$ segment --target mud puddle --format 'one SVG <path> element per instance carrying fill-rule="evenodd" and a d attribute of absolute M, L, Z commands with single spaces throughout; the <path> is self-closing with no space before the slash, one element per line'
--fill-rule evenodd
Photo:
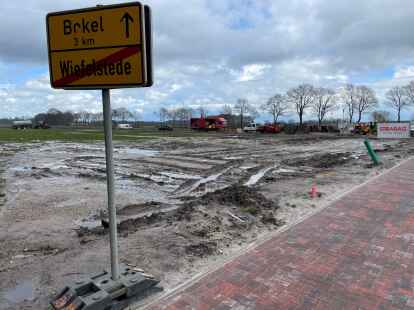
<path fill-rule="evenodd" d="M 116 206 L 118 211 L 119 248 L 122 261 L 134 264 L 162 279 L 162 286 L 169 290 L 227 256 L 233 255 L 245 246 L 254 242 L 259 238 L 279 229 L 284 222 L 289 225 L 318 209 L 331 198 L 413 154 L 414 145 L 413 141 L 372 141 L 373 147 L 379 151 L 383 166 L 371 167 L 362 139 L 330 137 L 313 139 L 309 134 L 293 139 L 284 136 L 241 139 L 237 136 L 233 137 L 184 138 L 164 139 L 134 143 L 115 143 Z M 51 293 L 80 274 L 96 272 L 108 266 L 108 227 L 105 213 L 106 203 L 105 156 L 103 144 L 40 143 L 35 146 L 26 145 L 17 153 L 12 148 L 3 150 L 12 154 L 7 157 L 12 169 L 5 168 L 4 192 L 8 194 L 0 218 L 0 246 L 4 249 L 0 254 L 0 266 L 2 270 L 3 288 L 11 288 L 28 278 L 35 279 L 40 274 L 40 284 L 36 284 L 36 298 L 29 307 L 23 303 L 14 309 L 45 309 Z M 309 192 L 313 184 L 322 195 L 311 199 Z M 2 148 L 0 144 L 0 171 L 2 166 Z M 0 206 L 2 186 L 0 181 Z M 9 302 L 1 295 L 2 302 Z"/>
<path fill-rule="evenodd" d="M 34 289 L 32 281 L 28 280 L 25 281 L 12 288 L 8 289 L 3 292 L 0 293 L 4 297 L 6 301 L 12 304 L 16 304 L 27 301 L 32 301 L 34 298 Z"/>

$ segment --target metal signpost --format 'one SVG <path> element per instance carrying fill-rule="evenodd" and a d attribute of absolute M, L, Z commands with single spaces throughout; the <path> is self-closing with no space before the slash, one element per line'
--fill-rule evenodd
<path fill-rule="evenodd" d="M 153 277 L 144 273 L 139 269 L 119 264 L 118 255 L 116 209 L 114 203 L 114 176 L 112 134 L 112 116 L 110 101 L 110 88 L 143 87 L 151 87 L 153 82 L 152 69 L 152 45 L 151 12 L 149 7 L 137 2 L 116 5 L 100 6 L 84 9 L 51 13 L 46 16 L 50 80 L 53 88 L 64 89 L 102 89 L 106 159 L 109 224 L 111 264 L 111 275 L 105 272 L 88 280 L 80 281 L 73 287 L 66 287 L 55 299 L 51 304 L 54 309 L 65 309 L 70 306 L 76 309 L 88 310 L 97 309 L 113 309 L 112 304 L 119 303 L 120 297 L 129 298 L 138 295 L 148 288 L 158 283 Z"/>
<path fill-rule="evenodd" d="M 103 108 L 104 124 L 105 140 L 106 160 L 107 180 L 108 202 L 109 225 L 110 233 L 110 243 L 111 265 L 112 280 L 118 280 L 119 276 L 119 266 L 118 253 L 116 209 L 114 203 L 114 177 L 113 156 L 112 133 L 112 114 L 110 102 L 110 89 L 102 89 L 102 96 Z"/>

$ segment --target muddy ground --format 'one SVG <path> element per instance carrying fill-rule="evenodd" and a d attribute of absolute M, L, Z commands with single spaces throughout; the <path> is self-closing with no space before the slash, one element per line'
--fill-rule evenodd
<path fill-rule="evenodd" d="M 371 165 L 361 138 L 330 135 L 276 136 L 223 136 L 213 135 L 209 138 L 169 138 L 137 143 L 115 143 L 116 180 L 116 201 L 121 261 L 136 265 L 161 279 L 161 285 L 168 291 L 200 272 L 205 271 L 270 233 L 285 228 L 324 206 L 340 194 L 414 154 L 414 140 L 371 141 L 384 163 L 378 167 Z M 97 273 L 109 266 L 109 247 L 105 206 L 106 190 L 104 149 L 102 143 L 90 144 L 48 142 L 32 144 L 0 144 L 0 309 L 44 309 L 52 295 L 65 285 L 79 278 Z M 309 193 L 313 186 L 315 190 L 312 198 Z"/>

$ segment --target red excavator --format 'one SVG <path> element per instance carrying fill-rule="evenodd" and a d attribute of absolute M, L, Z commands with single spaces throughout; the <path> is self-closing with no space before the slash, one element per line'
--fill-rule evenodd
<path fill-rule="evenodd" d="M 227 126 L 227 122 L 225 118 L 221 116 L 207 116 L 209 117 L 191 118 L 191 129 L 196 130 L 203 130 L 207 131 L 212 130 L 218 130 L 225 129 Z"/>

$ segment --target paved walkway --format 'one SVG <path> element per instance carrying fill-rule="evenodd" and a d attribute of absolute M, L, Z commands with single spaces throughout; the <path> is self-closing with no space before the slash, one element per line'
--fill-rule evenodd
<path fill-rule="evenodd" d="M 188 287 L 163 301 L 152 309 L 288 309 L 414 309 L 414 160 L 410 160 L 389 172 L 356 189 L 316 215 L 295 226 L 234 260 Z"/>

